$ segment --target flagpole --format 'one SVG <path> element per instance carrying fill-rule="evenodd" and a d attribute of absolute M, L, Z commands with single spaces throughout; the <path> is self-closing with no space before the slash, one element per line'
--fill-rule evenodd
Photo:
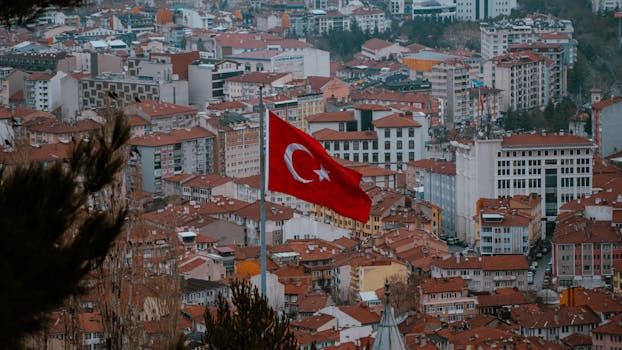
<path fill-rule="evenodd" d="M 260 185 L 260 256 L 261 278 L 261 292 L 262 296 L 267 297 L 266 271 L 267 267 L 266 260 L 266 229 L 265 196 L 266 166 L 265 161 L 266 157 L 265 152 L 265 139 L 268 135 L 265 135 L 265 107 L 263 103 L 263 86 L 259 86 L 259 101 L 260 117 L 259 115 L 260 123 L 259 122 L 260 136 Z"/>

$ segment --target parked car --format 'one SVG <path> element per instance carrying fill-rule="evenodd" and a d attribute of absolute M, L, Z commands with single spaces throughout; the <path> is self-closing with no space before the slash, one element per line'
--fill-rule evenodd
<path fill-rule="evenodd" d="M 534 275 L 532 271 L 529 271 L 527 274 L 528 284 L 533 284 L 534 282 Z"/>
<path fill-rule="evenodd" d="M 545 247 L 543 247 L 542 250 L 542 254 L 547 254 L 548 253 L 548 249 Z"/>
<path fill-rule="evenodd" d="M 541 259 L 543 255 L 541 254 L 543 253 L 537 253 L 536 256 L 537 259 Z"/>
<path fill-rule="evenodd" d="M 538 262 L 537 261 L 533 261 L 531 266 L 535 269 L 537 269 L 538 265 Z"/>

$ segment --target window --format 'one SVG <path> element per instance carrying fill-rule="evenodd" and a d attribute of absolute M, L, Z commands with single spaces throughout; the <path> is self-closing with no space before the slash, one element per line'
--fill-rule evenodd
<path fill-rule="evenodd" d="M 384 136 L 387 138 L 391 137 L 390 136 L 390 128 L 386 128 L 384 131 Z"/>

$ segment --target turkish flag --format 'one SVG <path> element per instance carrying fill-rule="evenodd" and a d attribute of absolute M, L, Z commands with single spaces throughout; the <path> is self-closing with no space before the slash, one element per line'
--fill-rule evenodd
<path fill-rule="evenodd" d="M 269 190 L 285 193 L 309 202 L 327 207 L 342 215 L 364 223 L 368 221 L 371 207 L 371 200 L 364 191 L 360 188 L 361 174 L 351 169 L 345 167 L 333 160 L 320 143 L 312 137 L 283 120 L 269 111 L 268 125 L 267 174 Z"/>

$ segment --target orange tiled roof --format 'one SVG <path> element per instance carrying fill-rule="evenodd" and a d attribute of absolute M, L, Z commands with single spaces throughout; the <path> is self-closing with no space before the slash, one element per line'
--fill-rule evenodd
<path fill-rule="evenodd" d="M 313 115 L 307 117 L 307 121 L 310 123 L 314 123 L 337 122 L 343 122 L 354 121 L 354 111 L 337 111 L 335 112 L 325 112 Z"/>
<path fill-rule="evenodd" d="M 373 121 L 374 126 L 378 128 L 387 128 L 391 127 L 396 128 L 394 127 L 401 128 L 412 127 L 417 128 L 421 127 L 421 124 L 411 118 L 406 117 L 396 113 L 387 116 Z"/>
<path fill-rule="evenodd" d="M 317 131 L 312 135 L 319 141 L 333 141 L 356 140 L 376 140 L 377 136 L 376 132 L 372 131 L 361 131 L 341 132 L 330 129 L 325 128 Z"/>
<path fill-rule="evenodd" d="M 197 110 L 195 108 L 186 106 L 173 104 L 159 101 L 146 100 L 136 104 L 136 107 L 143 112 L 151 117 L 163 117 L 180 114 L 196 114 Z"/>
<path fill-rule="evenodd" d="M 458 276 L 459 277 L 439 278 L 429 278 L 423 281 L 422 285 L 423 293 L 437 293 L 459 291 L 463 291 L 461 290 L 467 287 L 466 282 L 462 278 Z"/>
<path fill-rule="evenodd" d="M 195 139 L 204 138 L 213 138 L 214 134 L 207 130 L 201 127 L 194 127 L 190 129 L 180 129 L 172 130 L 167 133 L 158 132 L 139 137 L 132 138 L 129 144 L 137 146 L 154 147 L 174 144 Z"/>

